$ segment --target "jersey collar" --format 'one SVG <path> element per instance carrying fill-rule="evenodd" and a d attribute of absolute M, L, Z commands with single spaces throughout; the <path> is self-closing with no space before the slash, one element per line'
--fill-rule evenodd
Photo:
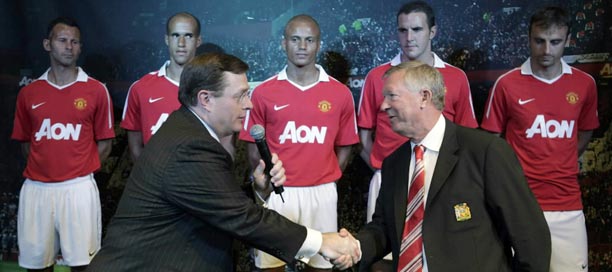
<path fill-rule="evenodd" d="M 50 68 L 42 74 L 39 78 L 39 80 L 43 80 L 48 82 L 51 85 L 59 89 L 61 89 L 69 86 L 75 83 L 76 82 L 87 82 L 87 81 L 89 77 L 80 67 L 76 67 L 78 71 L 77 74 L 76 80 L 63 86 L 59 86 L 49 81 L 48 74 L 50 70 Z"/>
<path fill-rule="evenodd" d="M 445 64 L 443 60 L 437 56 L 438 55 L 432 52 L 434 59 L 434 68 L 445 68 Z M 402 53 L 401 51 L 390 61 L 390 65 L 392 66 L 396 66 L 398 65 L 402 62 L 401 59 Z"/>
<path fill-rule="evenodd" d="M 538 77 L 534 74 L 531 68 L 531 58 L 528 58 L 521 66 L 521 74 L 524 75 L 529 75 L 539 80 L 549 84 L 553 83 L 559 79 L 562 75 L 567 74 L 572 74 L 572 71 L 570 66 L 562 59 L 560 59 L 562 67 L 562 73 L 557 77 L 550 80 Z"/>
<path fill-rule="evenodd" d="M 315 66 L 319 72 L 319 77 L 317 81 L 307 86 L 301 86 L 293 82 L 289 79 L 288 80 L 287 71 L 286 73 L 287 66 L 284 67 L 282 71 L 278 74 L 277 80 L 284 80 L 288 82 L 294 86 L 302 91 L 306 91 L 320 82 L 327 82 L 331 81 L 329 76 L 325 71 L 321 65 L 315 64 Z"/>
<path fill-rule="evenodd" d="M 174 80 L 167 76 L 166 69 L 170 64 L 170 60 L 167 60 L 158 71 L 157 74 L 158 77 L 163 77 L 165 78 L 173 84 L 177 86 L 179 86 L 179 82 L 174 81 Z"/>
<path fill-rule="evenodd" d="M 329 76 L 323 68 L 323 67 L 317 64 L 315 64 L 315 66 L 319 72 L 319 77 L 317 81 L 317 83 L 320 82 L 326 82 L 330 81 L 329 78 Z M 277 79 L 280 80 L 286 80 L 290 81 L 288 78 L 286 70 L 287 68 L 287 66 L 285 66 L 282 71 L 279 72 Z"/>

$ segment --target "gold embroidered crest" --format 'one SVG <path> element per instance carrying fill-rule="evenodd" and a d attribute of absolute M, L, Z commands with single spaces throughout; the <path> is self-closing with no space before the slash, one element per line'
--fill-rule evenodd
<path fill-rule="evenodd" d="M 321 112 L 327 112 L 331 110 L 331 103 L 325 100 L 318 102 L 318 107 Z"/>
<path fill-rule="evenodd" d="M 576 104 L 579 100 L 579 95 L 573 92 L 570 92 L 566 94 L 566 99 L 569 104 Z"/>
<path fill-rule="evenodd" d="M 467 203 L 462 203 L 454 205 L 454 210 L 456 218 L 456 219 L 458 222 L 470 220 L 471 218 L 471 214 L 469 206 L 468 207 Z"/>
<path fill-rule="evenodd" d="M 84 110 L 87 106 L 87 101 L 83 98 L 78 98 L 74 100 L 74 105 L 77 110 Z"/>

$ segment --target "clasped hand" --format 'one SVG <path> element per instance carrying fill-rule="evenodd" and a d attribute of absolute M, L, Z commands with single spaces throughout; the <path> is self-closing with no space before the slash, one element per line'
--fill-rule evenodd
<path fill-rule="evenodd" d="M 270 186 L 271 182 L 276 187 L 283 185 L 286 180 L 285 171 L 282 161 L 278 157 L 276 153 L 273 153 L 271 159 L 273 166 L 270 172 L 271 177 L 270 177 L 269 181 L 264 172 L 265 164 L 263 160 L 260 160 L 259 164 L 254 171 L 252 175 L 254 179 L 254 187 L 258 193 L 262 198 L 266 199 L 272 190 L 272 186 Z"/>
<path fill-rule="evenodd" d="M 361 251 L 359 243 L 346 229 L 342 228 L 339 233 L 323 233 L 323 243 L 319 253 L 324 257 L 332 262 L 336 268 L 343 270 L 352 266 L 361 259 Z"/>

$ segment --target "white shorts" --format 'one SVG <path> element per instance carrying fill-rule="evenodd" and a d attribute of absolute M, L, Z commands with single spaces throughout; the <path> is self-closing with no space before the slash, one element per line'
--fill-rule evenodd
<path fill-rule="evenodd" d="M 544 215 L 549 227 L 551 235 L 552 251 L 551 257 L 550 272 L 581 271 L 588 271 L 588 242 L 584 214 L 580 209 L 575 211 L 545 211 Z"/>
<path fill-rule="evenodd" d="M 64 264 L 71 266 L 79 266 L 88 265 L 95 254 L 100 249 L 101 231 L 101 209 L 98 189 L 92 174 L 62 182 L 46 183 L 26 179 L 22 187 L 20 194 L 18 212 L 18 224 L 19 266 L 30 269 L 41 269 L 54 265 L 60 248 Z"/>
<path fill-rule="evenodd" d="M 268 208 L 276 211 L 293 222 L 323 232 L 338 232 L 337 219 L 337 193 L 335 182 L 309 187 L 284 187 L 283 195 L 285 204 L 277 194 L 271 194 L 267 202 Z M 285 265 L 284 262 L 260 250 L 254 250 L 255 266 L 261 269 L 279 267 Z M 332 269 L 332 264 L 321 256 L 317 254 L 309 260 L 308 265 L 315 268 L 326 269 Z"/>
<path fill-rule="evenodd" d="M 376 203 L 381 185 L 382 180 L 381 179 L 381 170 L 377 169 L 374 173 L 371 179 L 368 194 L 367 206 L 366 215 L 366 223 L 372 222 L 372 217 L 375 210 Z M 392 253 L 389 253 L 382 259 L 387 260 L 392 260 Z"/>

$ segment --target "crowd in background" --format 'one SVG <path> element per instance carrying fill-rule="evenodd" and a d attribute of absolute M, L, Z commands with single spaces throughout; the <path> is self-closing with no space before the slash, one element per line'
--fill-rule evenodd
<path fill-rule="evenodd" d="M 18 195 L 11 192 L 3 192 L 0 197 L 0 261 L 17 257 L 18 252 L 17 237 L 17 211 Z"/>

